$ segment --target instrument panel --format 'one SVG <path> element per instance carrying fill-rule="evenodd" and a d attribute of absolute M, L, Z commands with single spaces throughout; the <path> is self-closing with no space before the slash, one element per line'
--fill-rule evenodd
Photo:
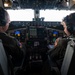
<path fill-rule="evenodd" d="M 8 34 L 15 37 L 21 42 L 25 42 L 26 40 L 33 39 L 34 41 L 34 39 L 38 40 L 36 39 L 43 40 L 44 39 L 50 42 L 51 43 L 53 43 L 56 39 L 58 37 L 63 37 L 64 35 L 62 28 L 63 29 L 62 25 L 60 25 L 60 22 L 51 22 L 37 21 L 33 21 L 29 22 L 28 20 L 28 22 L 22 21 L 14 21 L 10 23 L 10 25 L 9 29 Z"/>
<path fill-rule="evenodd" d="M 63 31 L 54 29 L 53 28 L 49 28 L 44 26 L 27 26 L 27 27 L 15 29 L 13 30 L 9 30 L 8 33 L 9 35 L 13 36 L 19 40 L 21 42 L 25 42 L 28 38 L 28 40 L 31 39 L 37 39 L 35 40 L 40 39 L 38 40 L 42 39 L 40 40 L 44 39 L 48 41 L 50 41 L 50 43 L 53 43 L 56 39 L 58 37 L 63 37 L 64 35 Z"/>

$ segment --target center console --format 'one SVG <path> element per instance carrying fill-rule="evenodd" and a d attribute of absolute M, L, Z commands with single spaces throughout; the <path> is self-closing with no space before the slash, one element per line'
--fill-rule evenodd
<path fill-rule="evenodd" d="M 41 67 L 44 60 L 46 60 L 46 53 L 48 49 L 47 48 L 47 40 L 45 39 L 46 35 L 45 32 L 45 28 L 41 27 L 36 27 L 32 26 L 27 29 L 29 29 L 28 32 L 28 40 L 26 41 L 26 45 L 27 53 L 26 51 L 27 56 L 26 54 L 27 58 L 28 63 L 29 61 L 29 65 L 33 67 L 34 64 L 36 67 L 40 66 Z"/>

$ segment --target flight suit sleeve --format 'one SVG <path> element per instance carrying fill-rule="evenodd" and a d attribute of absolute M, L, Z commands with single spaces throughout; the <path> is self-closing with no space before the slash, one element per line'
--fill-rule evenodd
<path fill-rule="evenodd" d="M 19 66 L 22 64 L 22 61 L 24 57 L 24 53 L 22 49 L 20 48 L 20 44 L 18 40 L 14 38 L 13 41 L 13 51 L 12 58 L 13 56 L 12 60 L 14 64 L 14 65 Z"/>

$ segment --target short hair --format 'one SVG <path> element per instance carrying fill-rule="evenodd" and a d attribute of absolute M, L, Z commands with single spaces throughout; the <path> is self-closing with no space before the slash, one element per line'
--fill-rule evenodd
<path fill-rule="evenodd" d="M 8 15 L 7 11 L 3 8 L 1 6 L 0 9 L 0 26 L 5 26 L 7 22 L 6 15 Z"/>
<path fill-rule="evenodd" d="M 71 13 L 71 14 L 66 16 L 63 20 L 65 22 L 67 26 L 68 31 L 69 31 L 72 35 L 75 30 L 75 13 Z"/>

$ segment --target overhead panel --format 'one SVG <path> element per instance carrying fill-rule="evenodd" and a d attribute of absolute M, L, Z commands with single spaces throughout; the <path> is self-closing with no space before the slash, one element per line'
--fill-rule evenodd
<path fill-rule="evenodd" d="M 66 9 L 70 8 L 73 4 L 74 1 L 73 0 L 12 0 L 13 4 L 12 5 L 12 9 L 57 9 L 61 10 L 62 9 Z M 69 6 L 70 4 L 69 8 L 66 4 L 67 4 L 67 1 L 71 1 L 70 2 Z M 9 0 L 9 1 L 10 1 L 11 0 Z M 0 3 L 1 3 L 1 2 L 0 1 Z"/>

